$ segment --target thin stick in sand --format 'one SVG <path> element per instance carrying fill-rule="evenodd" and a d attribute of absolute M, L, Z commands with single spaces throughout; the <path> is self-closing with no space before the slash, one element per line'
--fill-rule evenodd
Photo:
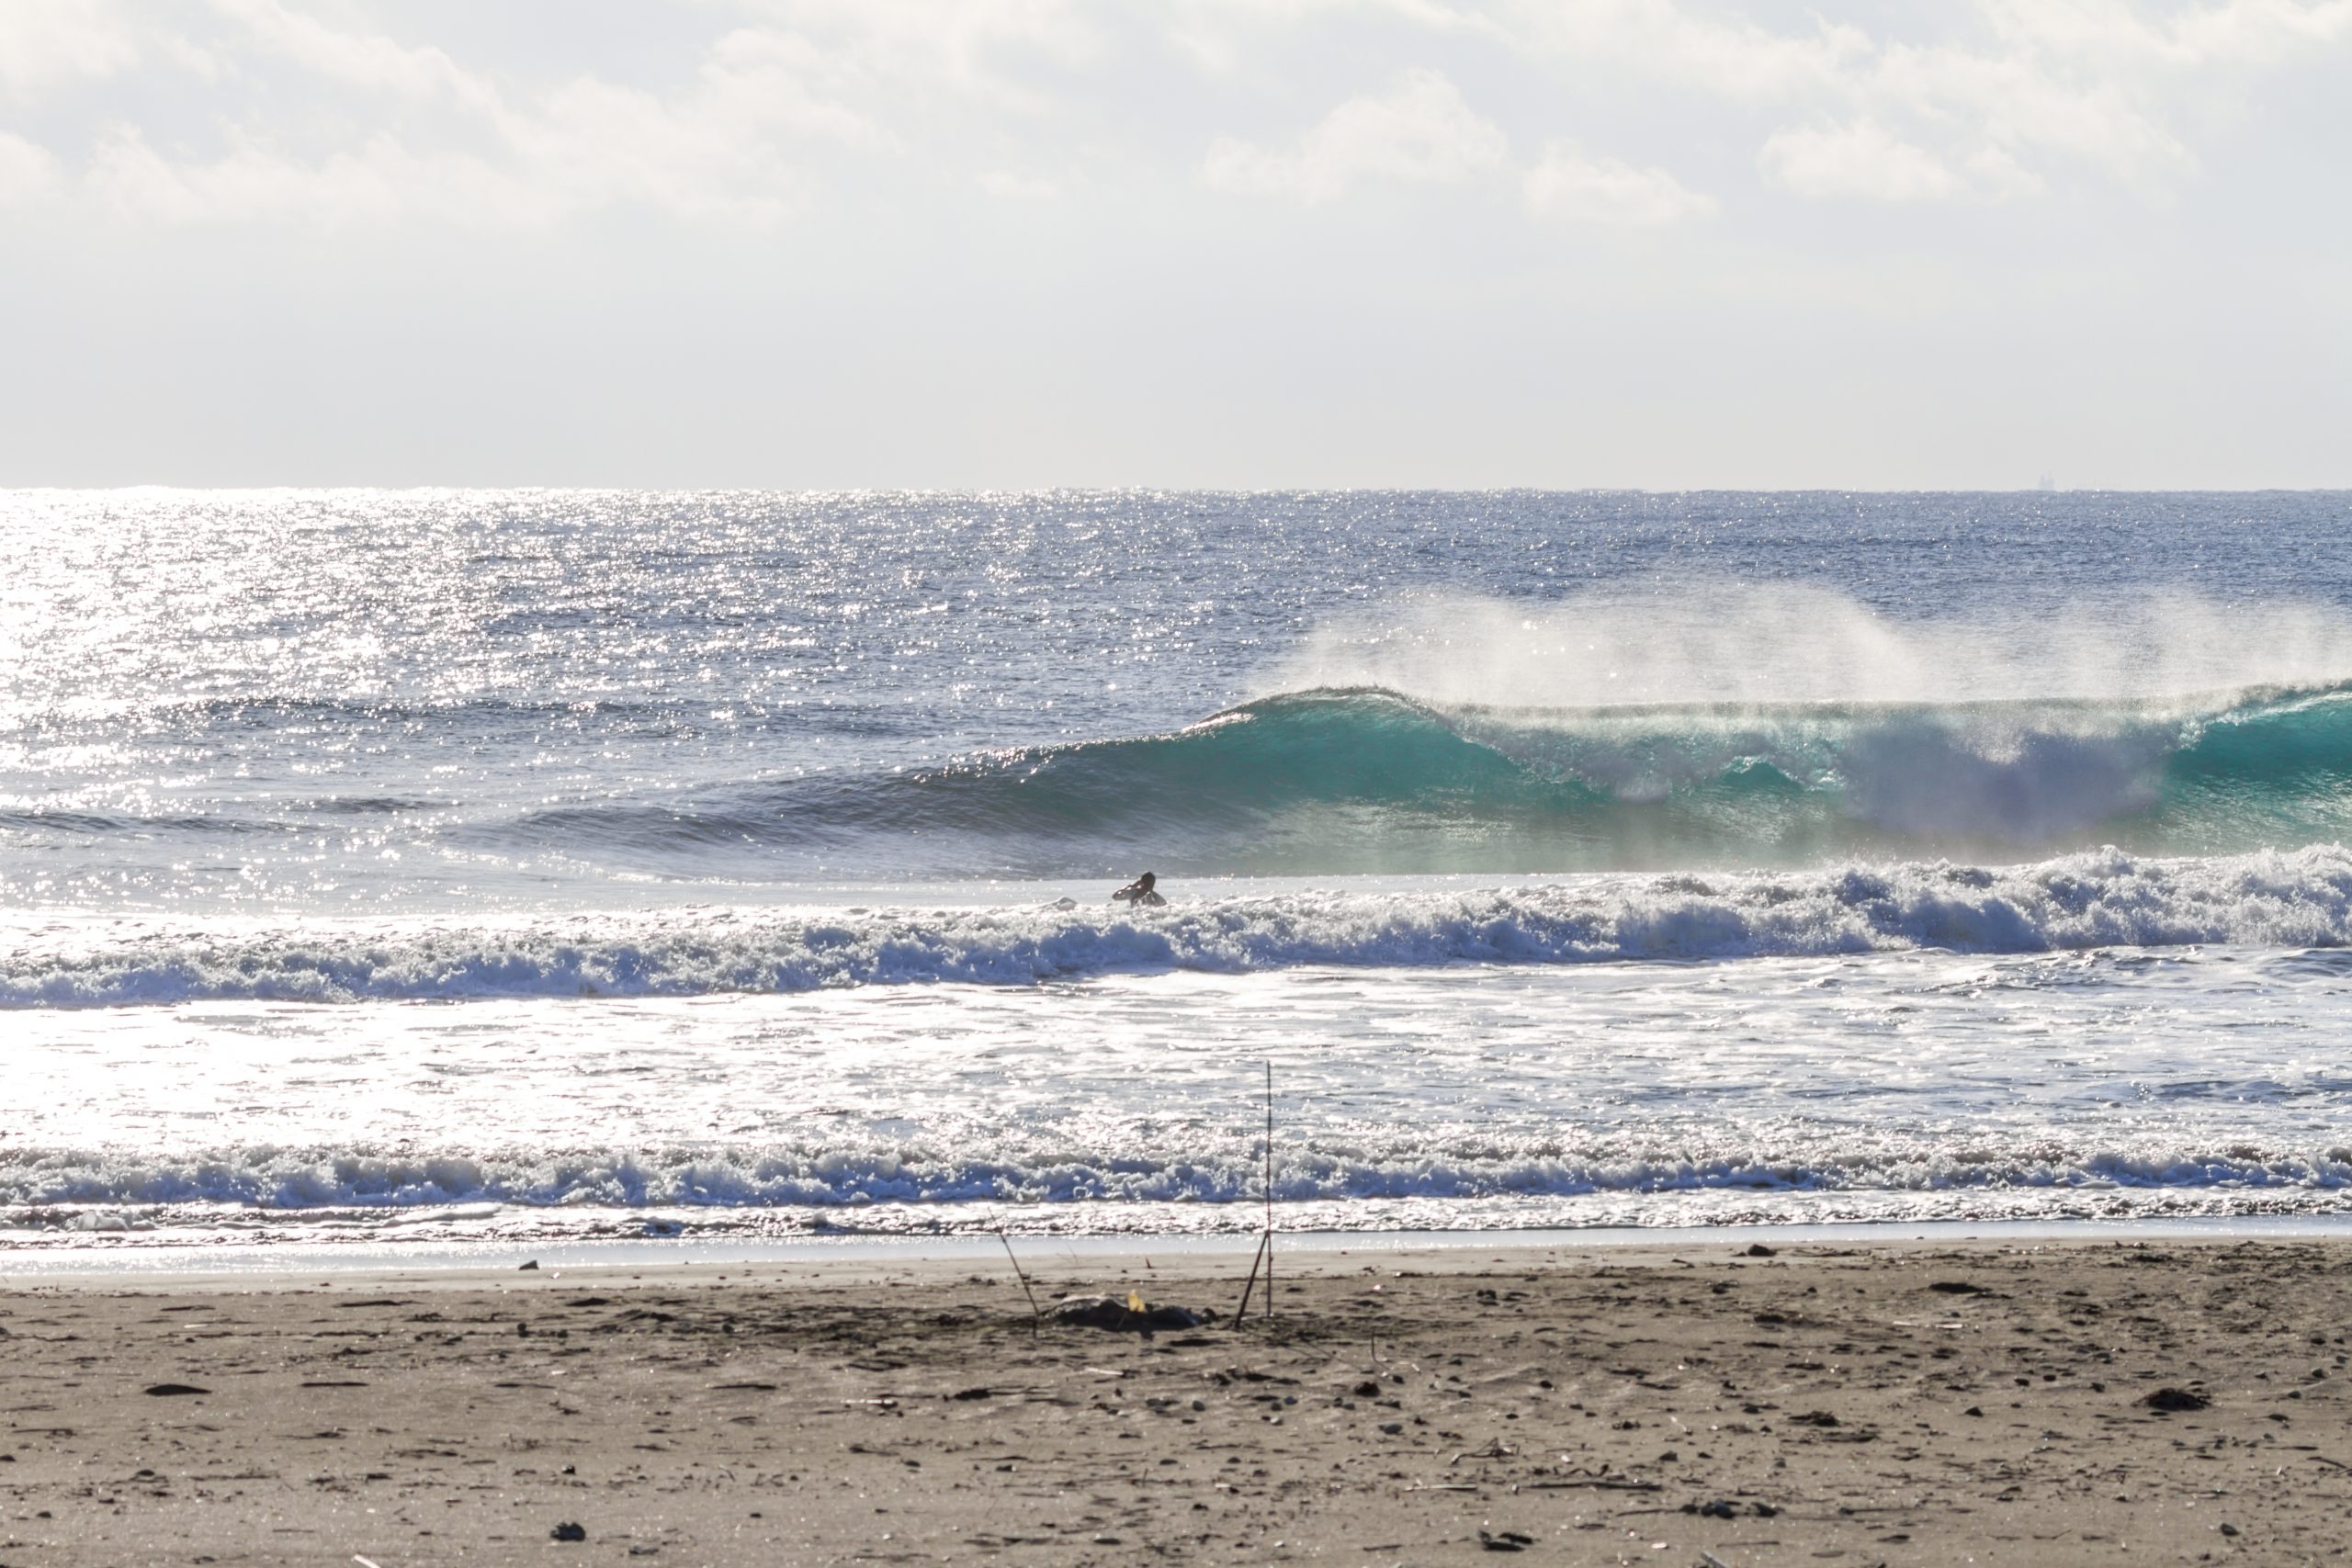
<path fill-rule="evenodd" d="M 1273 1122 L 1272 1083 L 1272 1060 L 1265 1063 L 1266 1087 L 1262 1189 L 1264 1222 L 1259 1248 L 1253 1258 L 1252 1268 L 1232 1322 L 1237 1328 L 1244 1319 L 1261 1266 L 1266 1276 L 1265 1314 L 1270 1320 L 1273 1315 L 1273 1229 L 1272 1214 L 1272 1145 Z"/>
<path fill-rule="evenodd" d="M 1004 1228 L 1001 1222 L 995 1228 L 1012 1265 L 1032 1311 L 1033 1340 L 1038 1337 L 1041 1314 L 1023 1269 L 1014 1254 Z"/>
<path fill-rule="evenodd" d="M 1245 1283 L 1245 1289 L 1232 1321 L 1232 1326 L 1238 1327 L 1245 1318 L 1248 1305 L 1256 1283 L 1261 1265 L 1265 1258 L 1271 1233 L 1261 1233 L 1260 1247 L 1253 1258 L 1252 1269 Z"/>
<path fill-rule="evenodd" d="M 1264 1249 L 1266 1279 L 1266 1316 L 1270 1320 L 1274 1316 L 1273 1229 L 1272 1212 L 1272 1192 L 1273 1115 L 1272 1064 L 1270 1058 L 1265 1064 L 1266 1098 L 1265 1102 L 1266 1131 L 1264 1144 L 1264 1169 L 1263 1187 L 1265 1209 Z"/>

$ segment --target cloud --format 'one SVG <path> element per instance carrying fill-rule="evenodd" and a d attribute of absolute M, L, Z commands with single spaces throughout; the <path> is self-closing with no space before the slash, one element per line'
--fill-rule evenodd
<path fill-rule="evenodd" d="M 872 113 L 854 106 L 861 95 L 838 61 L 814 41 L 800 35 L 764 28 L 741 28 L 727 34 L 713 47 L 698 72 L 702 112 L 731 123 L 743 134 L 792 133 L 841 144 L 895 151 L 899 138 Z"/>
<path fill-rule="evenodd" d="M 1430 69 L 1407 71 L 1387 92 L 1351 98 L 1329 112 L 1288 152 L 1272 152 L 1227 136 L 1214 142 L 1201 168 L 1202 177 L 1214 187 L 1253 194 L 1290 196 L 1309 203 L 1327 202 L 1364 180 L 1455 185 L 1485 178 L 1505 170 L 1510 157 L 1508 138 L 1498 127 L 1473 111 L 1449 79 Z"/>
<path fill-rule="evenodd" d="M 2308 49 L 2352 37 L 2352 0 L 2226 0 L 2220 5 L 2192 6 L 2153 15 L 2122 0 L 1978 0 L 1995 32 L 2010 45 L 2065 57 L 2150 62 L 2191 68 L 2222 65 L 2276 65 Z"/>
<path fill-rule="evenodd" d="M 824 52 L 788 34 L 741 28 L 715 40 L 686 88 L 666 96 L 584 75 L 529 93 L 503 92 L 490 75 L 466 69 L 441 49 L 410 47 L 382 35 L 336 28 L 273 0 L 213 0 L 246 49 L 291 67 L 299 77 L 444 107 L 441 116 L 358 115 L 359 135 L 350 137 L 350 114 L 311 118 L 251 99 L 216 128 L 225 151 L 199 155 L 154 137 L 133 118 L 102 125 L 73 183 L 95 207 L 119 219 L 166 223 L 302 222 L 330 227 L 413 220 L 499 228 L 533 225 L 613 204 L 640 204 L 689 217 L 769 223 L 795 209 L 804 190 L 790 148 L 803 139 L 887 149 L 888 132 L 829 95 Z"/>
<path fill-rule="evenodd" d="M 1474 6 L 1440 0 L 1159 0 L 1152 13 L 1162 38 L 1195 68 L 1214 75 L 1232 75 L 1263 54 L 1266 39 L 1303 25 L 1323 21 L 1394 22 L 1435 34 L 1480 36 L 1509 45 L 1509 32 L 1490 15 Z"/>
<path fill-rule="evenodd" d="M 1474 111 L 1450 80 L 1433 71 L 1415 70 L 1399 78 L 1387 91 L 1345 101 L 1303 135 L 1290 151 L 1272 151 L 1227 136 L 1214 142 L 1201 168 L 1202 177 L 1214 187 L 1243 193 L 1290 197 L 1310 204 L 1334 199 L 1359 184 L 1371 181 L 1464 186 L 1499 179 L 1515 172 L 1508 137 L 1498 126 Z M 1661 225 L 1714 211 L 1713 198 L 1687 188 L 1668 171 L 1587 154 L 1571 142 L 1555 141 L 1534 165 L 1518 174 L 1523 204 L 1531 214 L 1573 220 L 1634 226 Z"/>
<path fill-rule="evenodd" d="M 1781 34 L 1747 20 L 1693 14 L 1675 0 L 1511 0 L 1503 6 L 1515 34 L 1532 53 L 1578 62 L 1605 62 L 1736 102 L 1773 102 L 1837 88 L 1868 62 L 1876 50 L 1866 31 L 1820 20 L 1810 32 Z"/>
<path fill-rule="evenodd" d="M 488 229 L 537 227 L 598 207 L 630 201 L 691 217 L 766 224 L 789 214 L 797 198 L 794 175 L 756 145 L 738 145 L 705 121 L 675 118 L 651 96 L 583 80 L 553 93 L 537 115 L 510 118 L 500 157 L 450 149 L 421 150 L 390 132 L 376 131 L 356 146 L 306 157 L 244 131 L 231 131 L 227 152 L 209 159 L 168 158 L 134 125 L 118 122 L 102 133 L 79 177 L 80 192 L 119 220 L 174 225 L 293 223 L 332 228 L 418 221 Z"/>
<path fill-rule="evenodd" d="M 501 126 L 523 183 L 564 213 L 621 203 L 641 205 L 694 218 L 724 217 L 763 223 L 775 221 L 796 205 L 797 174 L 792 161 L 772 138 L 757 134 L 757 122 L 699 96 L 676 105 L 650 92 L 583 76 L 559 87 L 525 112 L 507 114 Z"/>
<path fill-rule="evenodd" d="M 822 60 L 830 86 L 842 95 L 895 101 L 909 110 L 944 99 L 1033 116 L 1050 108 L 1053 100 L 1027 79 L 1033 67 L 1072 73 L 1098 62 L 1105 44 L 1096 19 L 1101 8 L 1075 0 L 741 0 L 742 9 L 761 19 L 752 30 L 795 40 L 811 61 Z"/>
<path fill-rule="evenodd" d="M 319 76 L 345 84 L 413 96 L 447 93 L 458 100 L 481 107 L 495 107 L 498 96 L 486 82 L 459 67 L 450 56 L 438 48 L 404 46 L 385 35 L 345 30 L 288 8 L 279 0 L 211 0 L 216 11 L 240 24 L 248 39 Z"/>
<path fill-rule="evenodd" d="M 48 151 L 23 138 L 6 132 L 0 132 L 0 206 L 49 194 L 59 183 L 57 161 Z"/>
<path fill-rule="evenodd" d="M 1963 193 L 1966 185 L 1933 153 L 1899 139 L 1871 119 L 1828 128 L 1792 128 L 1776 132 L 1764 143 L 1758 164 L 1770 180 L 1794 194 L 1810 198 L 1855 197 L 1891 202 L 1942 200 Z"/>
<path fill-rule="evenodd" d="M 2062 73 L 2049 62 L 1962 51 L 1893 47 L 1886 51 L 1872 73 L 1868 91 L 1852 96 L 1867 114 L 1906 117 L 1924 132 L 1940 135 L 1955 151 L 1972 141 L 2022 152 L 2058 156 L 2126 182 L 2141 183 L 2190 168 L 2194 162 L 2181 143 L 2154 116 L 2148 89 L 2114 80 L 2085 79 L 2075 73 Z"/>
<path fill-rule="evenodd" d="M 28 96 L 62 83 L 108 78 L 130 68 L 139 56 L 138 37 L 132 27 L 107 0 L 7 0 L 0 6 L 0 88 L 16 96 Z"/>
<path fill-rule="evenodd" d="M 333 227 L 419 219 L 491 226 L 513 226 L 542 221 L 555 211 L 549 197 L 479 158 L 459 154 L 418 155 L 390 135 L 374 135 L 357 147 L 315 161 L 292 156 L 260 141 L 239 136 L 222 157 L 200 162 L 170 160 L 156 151 L 137 127 L 119 123 L 104 132 L 83 176 L 83 190 L 104 209 L 127 220 L 178 225 L 297 220 Z"/>
<path fill-rule="evenodd" d="M 1920 199 L 1939 188 L 1948 194 L 2038 188 L 2042 176 L 2026 160 L 2055 161 L 2144 186 L 2193 170 L 2197 161 L 2176 130 L 2228 89 L 2219 68 L 2274 69 L 2352 40 L 2352 0 L 2223 0 L 2211 4 L 2145 5 L 2125 0 L 1977 0 L 1972 7 L 1902 8 L 1879 31 L 1825 18 L 1786 32 L 1673 0 L 1504 0 L 1503 13 L 1525 53 L 1569 72 L 1604 68 L 1735 106 L 1794 107 L 1836 130 L 1778 131 L 1766 147 L 1766 167 L 1787 172 L 1790 188 L 1848 188 Z M 2015 177 L 1991 178 L 1992 153 L 2007 160 Z"/>
<path fill-rule="evenodd" d="M 1061 193 L 1057 182 L 1040 175 L 1026 175 L 1005 169 L 988 169 L 976 175 L 976 183 L 989 195 L 1005 199 L 1032 201 L 1054 199 Z"/>
<path fill-rule="evenodd" d="M 698 221 L 775 223 L 894 168 L 902 181 L 1007 197 L 1045 194 L 1039 169 L 1092 168 L 1091 193 L 1192 173 L 1209 187 L 1325 205 L 1373 185 L 1515 188 L 1528 214 L 1576 221 L 1663 225 L 1715 209 L 1668 170 L 1707 148 L 1744 144 L 1767 187 L 1796 197 L 1905 203 L 2016 198 L 2090 178 L 2160 194 L 2196 174 L 2202 137 L 2228 119 L 2266 73 L 2340 58 L 2352 35 L 2352 0 L 1977 0 L 1950 7 L 1859 7 L 1845 0 L 1802 22 L 1751 0 L 1168 0 L 1124 6 L 1073 0 L 709 0 L 669 12 L 695 54 L 560 74 L 540 55 L 520 60 L 416 35 L 424 14 L 390 0 L 0 0 L 0 111 L 40 100 L 40 124 L 6 114 L 6 189 L 147 221 L 516 224 L 628 206 Z M 1581 152 L 1605 133 L 1592 85 L 1623 81 L 1659 107 L 1640 145 Z M 1235 94 L 1330 108 L 1272 138 L 1227 135 Z M 1531 166 L 1477 103 L 1508 102 L 1521 146 L 1545 148 Z"/>
<path fill-rule="evenodd" d="M 1969 154 L 1962 164 L 1977 195 L 1992 201 L 2042 195 L 2048 189 L 2044 179 L 2020 164 L 2007 151 L 1996 146 L 1984 146 Z"/>
<path fill-rule="evenodd" d="M 1717 206 L 1713 197 L 1689 189 L 1662 167 L 1639 168 L 1616 159 L 1587 156 L 1571 143 L 1555 142 L 1523 177 L 1523 197 L 1528 211 L 1542 216 L 1625 226 L 1658 226 L 1713 213 Z"/>
<path fill-rule="evenodd" d="M 592 73 L 527 85 L 429 43 L 408 42 L 357 22 L 359 8 L 309 9 L 279 0 L 210 0 L 173 18 L 211 27 L 204 40 L 234 64 L 223 73 L 192 37 L 116 0 L 0 0 L 0 85 L 91 79 L 145 67 L 194 69 L 206 79 L 211 114 L 193 120 L 150 118 L 143 99 L 114 102 L 75 151 L 28 142 L 6 153 L 8 190 L 56 186 L 115 219 L 169 223 L 302 222 L 328 226 L 417 220 L 498 228 L 541 223 L 614 205 L 641 206 L 692 219 L 771 224 L 805 206 L 818 154 L 841 155 L 913 160 L 923 149 L 973 142 L 969 124 L 1036 118 L 1055 106 L 1031 81 L 1085 66 L 1101 40 L 1087 13 L 1072 0 L 737 0 L 738 21 L 709 41 L 690 74 L 657 88 Z"/>

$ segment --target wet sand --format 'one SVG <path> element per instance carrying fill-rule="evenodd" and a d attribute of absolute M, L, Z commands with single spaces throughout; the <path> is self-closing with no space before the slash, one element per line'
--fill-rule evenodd
<path fill-rule="evenodd" d="M 1532 1248 L 1284 1256 L 1276 1320 L 1140 1336 L 1032 1323 L 1009 1266 L 863 1264 L 197 1280 L 20 1285 L 0 1294 L 0 1564 L 457 1563 L 1467 1563 L 1512 1553 L 1531 1562 L 1695 1565 L 2336 1562 L 2352 1543 L 2351 1243 L 2257 1241 L 2156 1244 L 1787 1246 L 1764 1258 L 1717 1242 L 1597 1252 Z M 1027 1262 L 1041 1296 L 1106 1291 L 1230 1313 L 1248 1262 L 1055 1257 L 1034 1243 Z"/>

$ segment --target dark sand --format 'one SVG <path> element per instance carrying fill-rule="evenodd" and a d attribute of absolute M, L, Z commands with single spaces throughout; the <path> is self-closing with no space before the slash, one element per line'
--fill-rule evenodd
<path fill-rule="evenodd" d="M 842 1266 L 306 1279 L 52 1285 L 0 1293 L 0 1564 L 424 1563 L 1466 1563 L 1510 1553 L 1532 1562 L 1718 1564 L 2312 1562 L 2342 1559 L 2352 1538 L 2351 1244 L 2266 1241 L 2237 1244 L 1791 1247 L 1759 1258 L 1718 1242 L 1606 1253 L 1537 1249 L 1286 1258 L 1276 1323 L 1141 1337 L 1031 1325 L 1009 1268 Z M 1081 1276 L 1036 1247 L 1046 1291 L 1138 1289 L 1148 1299 L 1231 1310 L 1247 1258 L 1221 1272 L 1095 1258 Z M 2211 1404 L 2167 1413 L 2145 1402 L 2168 1388 Z"/>

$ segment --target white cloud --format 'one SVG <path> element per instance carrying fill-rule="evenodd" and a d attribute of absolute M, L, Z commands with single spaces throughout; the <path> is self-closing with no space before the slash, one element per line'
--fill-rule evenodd
<path fill-rule="evenodd" d="M 1000 168 L 985 170 L 976 176 L 976 183 L 988 194 L 1003 199 L 1034 201 L 1053 199 L 1060 194 L 1060 185 L 1048 178 Z"/>
<path fill-rule="evenodd" d="M 1638 168 L 1621 160 L 1586 155 L 1571 143 L 1556 142 L 1548 146 L 1542 160 L 1525 174 L 1522 188 L 1525 204 L 1532 213 L 1584 221 L 1631 226 L 1657 226 L 1711 214 L 1717 207 L 1713 197 L 1689 189 L 1663 167 Z"/>
<path fill-rule="evenodd" d="M 1509 44 L 1510 33 L 1491 16 L 1471 5 L 1435 0 L 1159 0 L 1152 15 L 1167 41 L 1196 68 L 1217 76 L 1235 73 L 1261 52 L 1266 39 L 1307 23 L 1332 19 L 1395 21 L 1439 34 L 1476 35 Z"/>
<path fill-rule="evenodd" d="M 303 221 L 329 226 L 383 223 L 410 218 L 489 225 L 514 225 L 543 220 L 553 214 L 548 198 L 478 158 L 461 155 L 417 156 L 390 136 L 374 135 L 356 149 L 313 162 L 288 155 L 262 142 L 238 137 L 223 157 L 203 162 L 173 161 L 157 152 L 136 126 L 110 127 L 93 152 L 83 187 L 102 208 L 129 220 L 173 224 Z"/>
<path fill-rule="evenodd" d="M 0 206 L 48 194 L 58 183 L 57 160 L 43 148 L 20 137 L 0 130 Z"/>
<path fill-rule="evenodd" d="M 741 0 L 744 9 L 763 18 L 760 29 L 803 41 L 811 59 L 822 59 L 837 90 L 910 105 L 942 96 L 1023 114 L 1043 113 L 1052 103 L 1016 67 L 1041 63 L 1060 71 L 1077 71 L 1096 61 L 1103 47 L 1094 8 L 1080 0 Z"/>
<path fill-rule="evenodd" d="M 1201 174 L 1212 186 L 1246 193 L 1291 197 L 1310 203 L 1328 201 L 1365 181 L 1457 185 L 1498 179 L 1514 172 L 1508 136 L 1500 128 L 1471 108 L 1450 80 L 1435 72 L 1416 69 L 1399 79 L 1388 91 L 1342 102 L 1287 151 L 1268 150 L 1227 136 L 1212 144 Z M 1668 171 L 1587 154 L 1571 142 L 1555 141 L 1534 165 L 1518 174 L 1523 205 L 1533 215 L 1637 227 L 1663 224 L 1714 211 L 1713 198 L 1686 187 Z"/>
<path fill-rule="evenodd" d="M 404 46 L 385 35 L 345 30 L 288 8 L 279 0 L 210 0 L 216 11 L 242 25 L 248 38 L 313 73 L 345 84 L 411 96 L 449 93 L 459 101 L 483 107 L 494 107 L 498 96 L 486 83 L 460 67 L 438 48 Z"/>
<path fill-rule="evenodd" d="M 1776 101 L 1837 88 L 1870 60 L 1876 47 L 1861 28 L 1821 21 L 1809 32 L 1782 35 L 1748 21 L 1692 14 L 1676 0 L 1512 0 L 1503 7 L 1516 33 L 1533 52 L 1581 62 L 1608 62 L 1738 102 Z"/>
<path fill-rule="evenodd" d="M 1114 168 L 1148 182 L 1192 166 L 1207 186 L 1324 204 L 1370 184 L 1516 186 L 1528 213 L 1598 222 L 1663 224 L 1713 209 L 1669 172 L 1702 148 L 1743 139 L 1770 186 L 1796 195 L 1902 202 L 2018 197 L 2088 175 L 2164 194 L 2195 173 L 2203 141 L 2262 72 L 2341 54 L 2352 39 L 2352 0 L 1981 0 L 1949 7 L 1830 7 L 1801 23 L 1746 0 L 715 0 L 673 13 L 704 33 L 693 68 L 639 79 L 624 66 L 559 79 L 428 38 L 397 0 L 0 0 L 0 104 L 41 98 L 41 130 L 8 121 L 7 188 L 84 195 L 108 211 L 177 221 L 542 222 L 621 204 L 700 220 L 771 223 L 891 164 L 908 178 L 1012 197 L 1052 189 L 1035 169 Z M 1668 108 L 1620 158 L 1575 150 L 1598 133 L 1587 89 L 1595 79 L 1633 79 Z M 1237 89 L 1336 107 L 1289 141 L 1215 136 Z M 1547 149 L 1528 167 L 1498 123 L 1470 106 L 1505 79 L 1523 143 Z M 80 94 L 91 107 L 76 130 L 56 107 Z"/>
<path fill-rule="evenodd" d="M 889 134 L 869 118 L 827 96 L 822 53 L 788 34 L 740 28 L 715 41 L 688 89 L 668 96 L 586 76 L 510 100 L 488 76 L 464 69 L 441 49 L 410 47 L 377 34 L 341 31 L 272 0 L 213 0 L 253 42 L 312 78 L 455 106 L 459 117 L 425 129 L 440 145 L 426 146 L 387 123 L 366 130 L 356 141 L 293 115 L 276 124 L 255 112 L 221 124 L 226 152 L 199 157 L 156 143 L 136 121 L 118 120 L 101 130 L 78 176 L 79 188 L 101 209 L 119 218 L 168 223 L 305 222 L 332 226 L 414 220 L 499 228 L 535 224 L 613 203 L 637 203 L 690 217 L 771 222 L 795 207 L 803 187 L 788 147 L 797 138 L 887 147 Z"/>
<path fill-rule="evenodd" d="M 2042 195 L 2047 189 L 2046 181 L 2020 164 L 2004 148 L 1986 145 L 1967 155 L 1963 165 L 1978 195 L 1989 200 L 2001 200 Z"/>
<path fill-rule="evenodd" d="M 1860 131 L 1780 133 L 1767 165 L 1917 197 L 1939 186 L 1951 192 L 1989 189 L 1984 177 L 1960 178 L 1952 166 L 1983 164 L 1988 147 L 2010 160 L 2018 177 L 1994 183 L 2015 191 L 2041 179 L 2022 160 L 2055 158 L 2138 186 L 2188 172 L 2197 162 L 2176 129 L 2224 89 L 2215 67 L 2271 68 L 2352 40 L 2352 0 L 2236 0 L 2163 6 L 2123 0 L 1977 0 L 1973 7 L 1917 8 L 1896 13 L 1901 23 L 1923 20 L 1941 32 L 1919 42 L 1831 19 L 1781 32 L 1736 15 L 1703 14 L 1682 0 L 1512 0 L 1504 10 L 1525 51 L 1567 71 L 1604 66 L 1734 105 L 1794 107 L 1823 122 L 1881 127 L 1877 141 Z"/>
<path fill-rule="evenodd" d="M 1798 196 L 1814 198 L 1853 197 L 1895 202 L 1945 199 L 1964 193 L 1965 184 L 1933 153 L 1897 138 L 1873 121 L 1866 119 L 1829 128 L 1790 128 L 1772 134 L 1758 154 L 1758 164 L 1770 179 Z"/>
<path fill-rule="evenodd" d="M 0 87 L 20 97 L 67 82 L 107 78 L 132 66 L 139 54 L 137 32 L 116 6 L 104 0 L 7 0 L 0 6 Z"/>
<path fill-rule="evenodd" d="M 853 104 L 861 95 L 835 58 L 805 36 L 767 28 L 741 28 L 727 34 L 713 48 L 699 71 L 701 111 L 733 125 L 744 134 L 793 133 L 842 144 L 895 150 L 899 140 L 873 114 Z"/>
<path fill-rule="evenodd" d="M 1332 199 L 1363 180 L 1457 185 L 1502 172 L 1509 164 L 1509 139 L 1498 126 L 1471 110 L 1451 81 L 1433 70 L 1408 70 L 1387 92 L 1351 98 L 1332 110 L 1288 152 L 1272 152 L 1227 136 L 1215 141 L 1201 167 L 1202 176 L 1213 186 L 1247 193 L 1291 196 L 1310 203 Z"/>
<path fill-rule="evenodd" d="M 766 223 L 791 207 L 796 176 L 791 163 L 771 139 L 752 133 L 755 127 L 699 99 L 675 105 L 644 90 L 582 77 L 564 85 L 526 112 L 504 116 L 502 128 L 518 160 L 521 181 L 568 212 L 624 201 L 693 217 L 731 217 Z"/>
<path fill-rule="evenodd" d="M 2142 182 L 2190 167 L 2193 161 L 2180 142 L 2152 116 L 2146 91 L 2117 81 L 2086 80 L 2057 73 L 2047 62 L 1958 51 L 1892 47 L 1884 53 L 1865 91 L 1852 96 L 1871 112 L 1907 116 L 1925 131 L 1940 134 L 1953 146 L 1973 140 L 2023 152 L 2054 154 L 2126 181 Z"/>
<path fill-rule="evenodd" d="M 288 222 L 334 227 L 419 221 L 494 229 L 542 225 L 593 208 L 629 201 L 690 217 L 765 224 L 791 211 L 797 194 L 796 177 L 755 146 L 738 146 L 706 121 L 676 118 L 649 95 L 583 80 L 552 94 L 537 114 L 507 119 L 508 143 L 499 159 L 462 151 L 419 151 L 390 132 L 374 132 L 356 146 L 307 157 L 243 132 L 232 132 L 227 152 L 210 159 L 166 158 L 135 125 L 117 124 L 102 134 L 81 176 L 81 189 L 103 209 L 121 219 L 175 225 Z"/>
<path fill-rule="evenodd" d="M 1027 77 L 1085 65 L 1100 39 L 1077 0 L 740 0 L 750 19 L 715 37 L 685 82 L 659 91 L 592 74 L 527 88 L 427 43 L 406 42 L 351 20 L 359 10 L 316 11 L 277 0 L 207 0 L 215 31 L 238 65 L 211 120 L 221 147 L 194 152 L 185 125 L 161 132 L 134 104 L 122 105 L 67 158 L 30 143 L 7 156 L 11 188 L 56 184 L 115 217 L 170 223 L 289 221 L 338 225 L 413 220 L 499 227 L 544 222 L 612 204 L 640 205 L 690 218 L 770 223 L 804 203 L 816 151 L 906 159 L 954 134 L 970 116 L 1035 118 L 1054 106 Z M 111 0 L 0 0 L 0 85 L 97 76 L 154 62 L 213 74 L 208 56 L 186 36 Z M 319 83 L 338 90 L 323 113 L 300 88 Z M 373 111 L 349 89 L 398 102 Z"/>
<path fill-rule="evenodd" d="M 1979 0 L 1996 32 L 2013 45 L 2076 59 L 2143 60 L 2177 66 L 2278 64 L 2302 50 L 2352 37 L 2352 0 L 2226 0 L 2219 5 L 2193 6 L 2154 15 L 2123 0 Z"/>

